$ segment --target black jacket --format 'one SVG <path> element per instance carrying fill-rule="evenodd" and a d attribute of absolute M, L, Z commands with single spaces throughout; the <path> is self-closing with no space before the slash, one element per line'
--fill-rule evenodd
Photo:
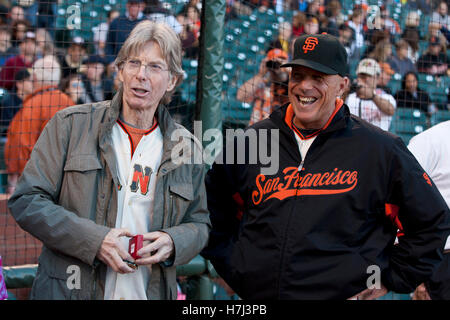
<path fill-rule="evenodd" d="M 270 131 L 266 144 L 260 139 L 245 144 L 247 158 L 239 164 L 219 164 L 220 155 L 207 175 L 206 182 L 212 226 L 209 243 L 201 254 L 210 260 L 221 277 L 244 299 L 346 299 L 366 289 L 369 278 L 373 273 L 369 266 L 374 265 L 380 267 L 382 283 L 389 289 L 401 293 L 409 293 L 433 274 L 441 260 L 445 241 L 450 232 L 449 210 L 438 190 L 400 139 L 350 114 L 346 104 L 337 112 L 327 128 L 320 132 L 311 146 L 305 158 L 301 159 L 297 141 L 289 124 L 293 116 L 292 109 L 285 105 L 275 110 L 270 117 L 250 127 L 261 133 L 266 129 L 279 129 L 279 152 L 279 167 L 275 175 L 261 175 L 264 157 L 252 162 L 248 150 L 261 151 L 260 146 L 270 146 L 275 131 Z M 234 150 L 235 162 L 240 139 L 234 139 L 230 149 L 224 148 L 224 159 L 232 157 L 229 150 Z M 393 245 L 399 228 L 399 244 Z M 298 169 L 303 160 L 303 167 L 299 173 Z"/>
<path fill-rule="evenodd" d="M 17 95 L 15 88 L 9 92 L 5 89 L 1 89 L 0 92 L 0 137 L 6 137 L 8 128 L 11 120 L 12 120 L 15 114 L 19 111 L 22 106 L 22 101 Z"/>

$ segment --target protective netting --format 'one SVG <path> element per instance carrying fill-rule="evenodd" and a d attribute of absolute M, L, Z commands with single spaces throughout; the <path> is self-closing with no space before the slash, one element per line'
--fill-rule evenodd
<path fill-rule="evenodd" d="M 446 1 L 417 1 L 281 0 L 228 0 L 225 23 L 222 110 L 223 129 L 243 127 L 265 118 L 277 106 L 287 102 L 288 71 L 279 67 L 280 63 L 292 58 L 292 46 L 296 38 L 305 33 L 311 34 L 326 32 L 337 36 L 348 52 L 350 86 L 343 96 L 353 113 L 384 129 L 399 134 L 407 144 L 411 137 L 442 121 L 450 120 L 449 86 L 450 82 L 448 45 L 450 20 Z M 66 106 L 110 99 L 118 87 L 117 71 L 112 64 L 128 31 L 135 22 L 142 19 L 163 20 L 173 27 L 182 39 L 184 80 L 175 92 L 168 107 L 175 120 L 192 130 L 196 97 L 202 1 L 196 0 L 146 0 L 139 4 L 124 0 L 0 1 L 0 128 L 1 132 L 0 155 L 0 252 L 4 265 L 36 263 L 41 247 L 39 242 L 19 228 L 7 210 L 8 184 L 13 185 L 25 163 L 34 143 L 46 122 L 56 111 Z M 9 130 L 13 127 L 15 134 L 26 140 L 26 151 L 15 149 L 7 155 L 16 164 L 7 169 L 4 152 Z M 362 92 L 357 73 L 376 77 L 376 88 Z M 372 92 L 389 103 L 383 110 L 371 99 Z M 19 117 L 22 106 L 39 107 L 37 111 Z M 374 59 L 378 65 L 362 65 L 358 73 L 358 67 L 365 58 Z M 56 102 L 41 95 L 33 99 L 39 89 L 49 96 L 56 96 Z"/>
<path fill-rule="evenodd" d="M 113 61 L 131 28 L 141 20 L 164 21 L 172 27 L 182 40 L 184 80 L 174 93 L 168 108 L 176 120 L 189 128 L 192 117 L 195 99 L 196 79 L 194 64 L 197 60 L 200 31 L 201 1 L 129 1 L 125 0 L 37 1 L 30 0 L 16 2 L 4 1 L 0 2 L 0 155 L 0 253 L 4 266 L 36 264 L 42 247 L 40 242 L 18 226 L 7 210 L 7 200 L 14 184 L 24 167 L 35 142 L 46 123 L 58 110 L 71 105 L 110 100 L 118 88 L 118 73 Z M 19 298 L 26 298 L 28 291 L 13 291 Z"/>
<path fill-rule="evenodd" d="M 251 1 L 235 1 L 228 7 L 227 14 L 224 56 L 225 60 L 223 83 L 224 92 L 223 115 L 225 127 L 242 127 L 266 117 L 276 106 L 287 102 L 287 70 L 276 69 L 277 63 L 292 58 L 292 46 L 296 38 L 305 33 L 327 33 L 337 36 L 348 52 L 350 86 L 342 98 L 347 102 L 352 113 L 384 129 L 400 135 L 407 144 L 412 136 L 439 122 L 450 119 L 449 110 L 449 86 L 450 82 L 448 40 L 449 19 L 446 1 L 320 1 Z M 363 75 L 367 72 L 377 77 L 366 81 L 375 83 L 366 93 L 357 90 L 359 83 L 357 72 Z M 380 108 L 371 98 L 373 88 L 378 96 L 389 102 L 390 106 Z M 367 58 L 375 60 L 377 65 L 364 66 L 358 71 L 359 62 Z M 272 51 L 275 47 L 281 51 Z"/>

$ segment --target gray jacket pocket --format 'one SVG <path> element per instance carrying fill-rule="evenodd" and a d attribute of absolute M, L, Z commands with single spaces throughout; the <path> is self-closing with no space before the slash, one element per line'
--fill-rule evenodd
<path fill-rule="evenodd" d="M 169 212 L 170 216 L 170 226 L 175 226 L 180 224 L 191 202 L 194 198 L 193 189 L 193 185 L 190 183 L 176 183 L 178 184 L 170 185 L 169 187 L 171 203 L 172 206 Z"/>
<path fill-rule="evenodd" d="M 102 165 L 101 165 L 100 161 L 96 155 L 76 155 L 67 159 L 64 167 L 64 171 L 78 171 L 82 172 L 86 171 L 102 169 Z"/>

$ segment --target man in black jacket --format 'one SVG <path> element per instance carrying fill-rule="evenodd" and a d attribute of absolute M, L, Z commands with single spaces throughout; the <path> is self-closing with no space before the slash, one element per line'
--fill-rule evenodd
<path fill-rule="evenodd" d="M 289 103 L 273 111 L 270 117 L 247 128 L 244 139 L 237 137 L 227 144 L 222 155 L 217 158 L 206 178 L 208 201 L 212 224 L 209 243 L 202 254 L 210 260 L 219 274 L 242 299 L 373 299 L 381 296 L 390 290 L 401 293 L 409 293 L 433 274 L 441 262 L 446 238 L 450 234 L 449 209 L 433 183 L 400 139 L 351 114 L 340 98 L 348 84 L 346 51 L 335 37 L 326 34 L 301 36 L 295 41 L 293 60 L 281 67 L 291 67 L 289 87 Z M 278 164 L 269 163 L 275 172 L 267 172 L 267 159 L 262 157 L 268 149 Z"/>

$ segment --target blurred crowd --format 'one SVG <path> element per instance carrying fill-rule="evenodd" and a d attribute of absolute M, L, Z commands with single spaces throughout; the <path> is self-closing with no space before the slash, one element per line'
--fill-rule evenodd
<path fill-rule="evenodd" d="M 238 16 L 237 12 L 246 12 L 242 7 L 247 7 L 250 14 L 255 6 L 261 12 L 272 10 L 277 16 L 283 16 L 283 12 L 294 11 L 292 20 L 279 23 L 278 35 L 266 48 L 266 56 L 261 63 L 258 74 L 238 89 L 237 99 L 243 102 L 253 103 L 254 107 L 250 123 L 264 119 L 279 103 L 280 99 L 277 93 L 287 87 L 287 80 L 279 73 L 288 72 L 268 67 L 268 60 L 276 61 L 279 65 L 290 58 L 294 39 L 303 34 L 317 34 L 325 32 L 337 36 L 348 52 L 349 69 L 348 74 L 351 79 L 351 85 L 343 98 L 349 104 L 359 104 L 352 109 L 361 109 L 356 114 L 388 131 L 391 119 L 396 107 L 421 109 L 428 117 L 437 111 L 450 109 L 450 97 L 448 90 L 450 75 L 450 58 L 448 48 L 450 36 L 450 19 L 447 0 L 435 0 L 399 1 L 393 0 L 379 1 L 380 6 L 369 5 L 368 1 L 353 1 L 351 10 L 343 10 L 344 0 L 285 0 L 279 1 L 261 0 L 229 1 L 228 15 L 231 19 Z M 362 77 L 369 77 L 370 88 L 390 102 L 391 108 L 380 108 L 367 102 L 371 94 L 363 95 L 357 89 L 363 82 Z M 373 62 L 369 73 L 357 73 L 367 61 Z M 272 60 L 274 49 L 282 50 L 284 55 L 279 54 Z M 400 8 L 403 15 L 393 12 L 392 8 Z M 441 91 L 437 94 L 432 94 L 438 86 Z M 351 94 L 356 92 L 356 99 L 352 99 Z"/>
<path fill-rule="evenodd" d="M 266 44 L 265 55 L 256 74 L 238 89 L 236 99 L 252 104 L 253 112 L 250 124 L 266 118 L 276 106 L 287 102 L 288 73 L 279 66 L 291 58 L 293 40 L 304 34 L 319 34 L 325 32 L 336 36 L 347 50 L 351 85 L 343 97 L 351 111 L 387 131 L 392 117 L 397 108 L 412 108 L 421 110 L 429 116 L 440 110 L 450 110 L 448 87 L 443 86 L 442 95 L 447 95 L 446 99 L 437 101 L 427 88 L 422 88 L 421 79 L 425 76 L 432 77 L 430 83 L 441 85 L 450 78 L 448 46 L 450 37 L 450 18 L 447 0 L 385 0 L 376 10 L 364 0 L 356 1 L 350 11 L 343 10 L 343 0 L 226 0 L 226 21 L 240 20 L 258 10 L 262 12 L 269 10 L 282 17 L 286 11 L 294 12 L 292 20 L 280 22 L 277 34 L 271 42 Z M 105 21 L 100 21 L 92 30 L 92 39 L 75 36 L 68 41 L 58 41 L 55 34 L 58 0 L 34 0 L 12 1 L 0 0 L 0 138 L 4 148 L 4 157 L 8 174 L 8 193 L 13 189 L 45 124 L 58 110 L 72 105 L 110 100 L 120 85 L 114 65 L 115 57 L 133 27 L 143 20 L 163 21 L 172 26 L 181 39 L 185 59 L 197 59 L 199 55 L 200 24 L 202 5 L 201 0 L 189 0 L 176 12 L 159 0 L 127 0 L 125 10 L 111 7 Z M 408 13 L 404 21 L 395 18 L 389 7 L 398 2 Z M 424 17 L 430 18 L 423 32 L 421 23 Z M 400 86 L 391 86 L 394 80 L 400 82 Z"/>
<path fill-rule="evenodd" d="M 111 8 L 108 12 L 106 21 L 100 21 L 92 30 L 92 39 L 74 35 L 69 40 L 62 40 L 58 38 L 55 18 L 60 4 L 53 0 L 35 1 L 26 1 L 0 1 L 0 146 L 2 166 L 8 174 L 6 193 L 12 192 L 37 140 L 48 121 L 61 109 L 77 104 L 93 103 L 111 99 L 120 86 L 117 70 L 114 63 L 116 56 L 125 40 L 133 28 L 142 20 L 163 21 L 171 26 L 181 38 L 185 59 L 196 59 L 198 55 L 201 4 L 199 0 L 187 1 L 175 14 L 158 0 L 127 0 L 124 7 Z"/>
<path fill-rule="evenodd" d="M 256 10 L 263 12 L 270 10 L 282 17 L 288 10 L 293 18 L 279 23 L 278 31 L 270 42 L 266 44 L 266 54 L 256 75 L 239 88 L 237 95 L 238 100 L 252 104 L 254 110 L 250 123 L 261 120 L 267 116 L 275 106 L 285 103 L 288 79 L 286 70 L 279 69 L 279 65 L 290 58 L 293 41 L 302 34 L 316 34 L 325 32 L 336 36 L 347 49 L 351 84 L 344 98 L 352 110 L 358 105 L 358 115 L 386 129 L 396 108 L 417 108 L 430 115 L 440 109 L 450 109 L 449 98 L 436 101 L 427 88 L 422 88 L 421 82 L 425 75 L 432 77 L 431 83 L 448 85 L 446 81 L 450 76 L 448 46 L 450 21 L 447 0 L 433 0 L 402 1 L 400 5 L 407 18 L 401 18 L 390 10 L 397 4 L 396 0 L 381 1 L 382 6 L 371 6 L 365 1 L 354 1 L 351 10 L 343 10 L 345 0 L 227 0 L 226 21 L 235 19 L 242 20 Z M 13 118 L 24 105 L 29 105 L 32 98 L 46 90 L 66 96 L 74 104 L 88 103 L 111 99 L 119 84 L 114 62 L 117 53 L 129 33 L 136 24 L 145 19 L 167 22 L 179 34 L 183 47 L 185 59 L 197 59 L 199 46 L 201 0 L 190 0 L 174 13 L 174 8 L 159 0 L 128 0 L 124 9 L 111 8 L 105 21 L 100 21 L 92 30 L 92 40 L 76 36 L 65 42 L 55 41 L 55 19 L 58 3 L 54 0 L 40 1 L 0 1 L 0 133 L 3 141 L 7 139 L 8 129 Z M 370 82 L 370 88 L 390 102 L 385 109 L 367 102 L 369 95 L 358 92 L 357 87 Z M 51 78 L 36 82 L 36 62 L 40 65 L 50 65 L 52 70 L 41 73 Z M 363 74 L 357 71 L 367 69 L 359 64 L 373 60 L 371 72 Z M 429 18 L 425 27 L 421 23 L 425 16 Z M 49 117 L 56 112 L 60 106 L 54 108 Z M 41 63 L 44 58 L 52 63 Z M 42 119 L 42 128 L 48 119 Z M 444 87 L 441 95 L 447 94 Z M 395 81 L 400 85 L 392 86 Z"/>
<path fill-rule="evenodd" d="M 176 13 L 164 7 L 159 0 L 128 0 L 124 11 L 119 8 L 112 8 L 108 12 L 106 21 L 102 21 L 92 29 L 92 39 L 75 36 L 67 41 L 59 41 L 55 39 L 55 18 L 58 4 L 56 0 L 33 1 L 0 1 L 0 136 L 5 141 L 9 125 L 15 115 L 40 88 L 36 81 L 34 72 L 36 62 L 44 58 L 54 60 L 50 71 L 57 80 L 52 82 L 51 87 L 70 98 L 76 104 L 96 102 L 111 99 L 119 85 L 114 64 L 115 57 L 125 39 L 136 24 L 145 19 L 167 22 L 181 37 L 185 59 L 196 59 L 198 55 L 201 1 L 195 0 L 188 2 Z"/>

